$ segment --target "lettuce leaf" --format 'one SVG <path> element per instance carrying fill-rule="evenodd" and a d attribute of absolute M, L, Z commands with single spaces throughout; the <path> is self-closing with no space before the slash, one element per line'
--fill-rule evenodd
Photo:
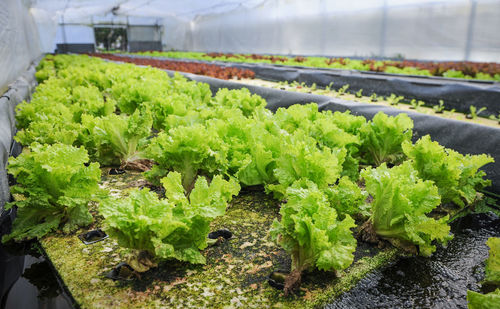
<path fill-rule="evenodd" d="M 359 135 L 360 130 L 366 123 L 366 118 L 362 116 L 351 115 L 349 110 L 343 112 L 335 111 L 331 117 L 333 123 L 337 125 L 340 128 L 347 132 L 355 135 Z"/>
<path fill-rule="evenodd" d="M 234 115 L 224 120 L 220 119 L 212 119 L 207 124 L 210 129 L 215 131 L 228 147 L 227 155 L 228 165 L 228 173 L 235 176 L 242 184 L 247 186 L 271 183 L 275 181 L 274 172 L 276 165 L 275 161 L 280 151 L 280 139 L 265 128 L 264 124 L 254 119 L 250 119 L 241 115 Z"/>
<path fill-rule="evenodd" d="M 69 121 L 67 122 L 61 121 L 61 119 L 51 115 L 48 116 L 46 121 L 37 121 L 33 122 L 26 128 L 21 130 L 16 133 L 15 140 L 24 145 L 29 145 L 33 143 L 46 144 L 53 144 L 60 143 L 68 145 L 72 145 L 76 144 L 82 128 L 80 124 Z M 57 108 L 55 105 L 53 109 Z"/>
<path fill-rule="evenodd" d="M 307 133 L 311 131 L 311 128 L 316 120 L 321 117 L 321 113 L 318 112 L 318 106 L 316 103 L 304 104 L 306 105 L 297 104 L 290 106 L 287 108 L 279 108 L 276 112 L 274 116 L 274 120 L 278 125 L 282 129 L 292 134 L 298 129 L 300 129 Z"/>
<path fill-rule="evenodd" d="M 487 260 L 486 259 L 485 276 L 484 283 L 493 285 L 500 286 L 500 238 L 496 237 L 492 237 L 487 240 L 486 244 L 490 247 L 489 256 Z"/>
<path fill-rule="evenodd" d="M 328 147 L 332 149 L 341 148 L 346 149 L 346 153 L 341 174 L 349 177 L 353 180 L 357 180 L 359 177 L 359 163 L 358 154 L 361 143 L 359 136 L 347 132 L 337 126 L 333 121 L 331 113 L 325 113 L 323 118 L 321 118 L 315 121 L 311 129 L 310 136 L 317 140 L 320 147 Z"/>
<path fill-rule="evenodd" d="M 366 122 L 365 117 L 358 117 L 347 114 L 343 117 L 337 113 L 333 114 L 329 111 L 323 112 L 318 112 L 318 105 L 314 103 L 303 105 L 293 105 L 287 108 L 282 108 L 278 109 L 274 118 L 280 128 L 291 134 L 299 130 L 304 132 L 308 135 L 316 140 L 319 148 L 328 147 L 332 149 L 341 148 L 346 148 L 346 154 L 343 163 L 342 175 L 346 175 L 357 181 L 359 175 L 359 159 L 357 158 L 361 142 L 357 131 L 353 128 Z M 338 127 L 337 122 L 344 126 L 352 132 L 348 132 L 342 127 Z"/>
<path fill-rule="evenodd" d="M 346 176 L 339 178 L 338 184 L 329 187 L 324 190 L 324 192 L 327 196 L 329 202 L 332 207 L 335 208 L 340 217 L 343 218 L 347 214 L 351 216 L 369 216 L 369 205 L 365 203 L 366 199 L 368 195 L 367 192 L 361 190 L 357 184 L 353 182 Z"/>
<path fill-rule="evenodd" d="M 182 117 L 187 115 L 189 110 L 197 104 L 193 100 L 188 94 L 182 93 L 173 93 L 169 95 L 164 97 L 158 98 L 153 102 L 151 104 L 151 109 L 153 117 L 153 127 L 157 130 L 163 130 L 169 127 L 167 120 L 170 116 L 178 116 Z"/>
<path fill-rule="evenodd" d="M 99 190 L 98 185 L 101 174 L 98 163 L 91 163 L 87 166 L 83 165 L 90 160 L 85 149 L 62 144 L 46 145 L 33 144 L 30 150 L 26 149 L 19 157 L 9 159 L 8 171 L 16 178 L 18 184 L 11 188 L 13 194 L 18 194 L 22 196 L 18 201 L 8 204 L 6 208 L 18 206 L 18 215 L 13 225 L 13 229 L 11 234 L 4 236 L 3 241 L 13 239 L 17 241 L 42 237 L 48 233 L 61 227 L 68 232 L 92 222 L 92 217 L 88 210 L 88 203 Z"/>
<path fill-rule="evenodd" d="M 500 304 L 500 289 L 498 289 L 493 292 L 486 294 L 481 294 L 473 291 L 467 290 L 467 294 L 468 309 L 494 309 L 499 308 Z"/>

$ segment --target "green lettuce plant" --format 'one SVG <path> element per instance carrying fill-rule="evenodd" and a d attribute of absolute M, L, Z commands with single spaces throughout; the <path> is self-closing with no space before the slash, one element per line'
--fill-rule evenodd
<path fill-rule="evenodd" d="M 35 144 L 25 150 L 18 158 L 9 158 L 8 172 L 16 178 L 17 184 L 10 189 L 13 194 L 18 195 L 18 199 L 14 202 L 7 204 L 6 209 L 18 206 L 17 218 L 14 220 L 12 233 L 3 237 L 4 242 L 12 239 L 19 241 L 36 238 L 40 238 L 52 231 L 62 228 L 65 233 L 75 230 L 79 226 L 84 226 L 92 223 L 92 217 L 88 209 L 88 204 L 98 192 L 101 173 L 98 163 L 91 163 L 85 166 L 89 159 L 85 149 L 62 144 L 46 145 Z"/>
<path fill-rule="evenodd" d="M 407 114 L 401 113 L 394 117 L 389 116 L 380 111 L 374 116 L 372 120 L 363 125 L 360 129 L 361 143 L 361 156 L 364 162 L 378 166 L 385 162 L 395 164 L 401 162 L 404 157 L 403 151 L 400 145 L 405 141 L 411 141 L 413 125 L 413 122 Z"/>
<path fill-rule="evenodd" d="M 93 157 L 103 165 L 112 165 L 127 169 L 147 170 L 148 166 L 144 162 L 145 157 L 143 151 L 147 143 L 147 138 L 151 135 L 152 119 L 151 112 L 147 109 L 141 110 L 137 109 L 131 116 L 113 114 L 103 117 L 95 117 L 85 114 L 82 120 L 83 126 L 87 129 L 80 136 L 82 144 L 91 151 Z"/>
<path fill-rule="evenodd" d="M 335 183 L 340 176 L 342 171 L 342 165 L 344 161 L 346 153 L 345 148 L 341 148 L 331 149 L 327 147 L 319 150 L 316 140 L 308 136 L 301 130 L 298 130 L 292 135 L 283 136 L 280 155 L 276 160 L 276 168 L 274 172 L 278 184 L 267 184 L 266 190 L 273 192 L 275 197 L 279 199 L 285 196 L 286 190 L 290 186 L 296 181 L 304 178 L 309 180 L 314 183 L 321 189 L 325 188 Z"/>
<path fill-rule="evenodd" d="M 317 185 L 307 180 L 300 180 L 286 190 L 287 202 L 280 207 L 281 221 L 275 220 L 270 233 L 284 249 L 292 256 L 292 270 L 285 280 L 285 295 L 298 288 L 300 284 L 302 272 L 316 268 L 327 271 L 335 271 L 345 269 L 352 263 L 354 258 L 353 253 L 356 247 L 356 242 L 350 229 L 356 226 L 353 219 L 347 214 L 343 220 L 338 220 L 336 210 L 331 207 L 325 194 L 319 190 Z"/>
<path fill-rule="evenodd" d="M 129 197 L 120 199 L 107 199 L 101 203 L 99 210 L 105 219 L 106 230 L 111 236 L 116 238 L 120 246 L 134 250 L 128 261 L 135 270 L 142 272 L 156 265 L 159 260 L 171 258 L 192 263 L 203 264 L 207 261 L 200 251 L 207 247 L 207 238 L 210 222 L 215 218 L 224 214 L 228 203 L 234 195 L 238 194 L 240 188 L 237 182 L 233 179 L 226 181 L 219 175 L 215 176 L 209 184 L 203 176 L 198 178 L 188 198 L 181 182 L 181 173 L 171 172 L 161 180 L 166 191 L 164 199 L 159 199 L 157 194 L 146 189 L 132 191 Z"/>
<path fill-rule="evenodd" d="M 157 163 L 150 171 L 145 174 L 147 178 L 156 183 L 171 170 L 181 173 L 183 187 L 189 192 L 196 178 L 200 174 L 205 174 L 209 176 L 217 174 L 224 174 L 227 168 L 227 146 L 214 130 L 210 130 L 203 125 L 199 124 L 195 124 L 187 127 L 182 126 L 171 129 L 167 132 L 159 132 L 158 136 L 150 140 L 150 144 L 146 150 L 147 157 L 153 160 Z"/>
<path fill-rule="evenodd" d="M 305 132 L 309 132 L 315 121 L 321 117 L 321 113 L 319 113 L 318 109 L 318 105 L 314 103 L 310 103 L 305 105 L 297 104 L 290 106 L 287 108 L 279 108 L 274 115 L 273 119 L 277 124 L 280 128 L 288 132 L 288 133 L 292 133 L 299 129 L 303 130 Z"/>
<path fill-rule="evenodd" d="M 485 172 L 479 170 L 482 166 L 495 161 L 492 157 L 486 154 L 478 155 L 462 155 L 457 152 L 442 146 L 438 143 L 431 140 L 430 136 L 426 135 L 417 141 L 414 145 L 409 141 L 403 142 L 402 147 L 405 154 L 411 161 L 413 166 L 418 172 L 419 177 L 425 180 L 432 180 L 438 188 L 442 203 L 447 203 L 452 202 L 462 207 L 473 202 L 476 197 L 476 191 L 484 188 L 490 185 L 491 181 L 484 179 Z"/>
<path fill-rule="evenodd" d="M 241 110 L 246 117 L 251 116 L 256 109 L 265 107 L 267 103 L 263 98 L 255 94 L 251 94 L 249 90 L 246 88 L 235 90 L 229 90 L 225 88 L 221 88 L 216 94 L 213 99 L 211 104 L 223 106 L 229 108 L 237 108 Z"/>
<path fill-rule="evenodd" d="M 433 240 L 445 244 L 451 239 L 447 216 L 435 220 L 427 215 L 440 204 L 440 198 L 437 187 L 429 180 L 424 181 L 418 177 L 418 173 L 412 166 L 411 162 L 407 161 L 400 165 L 389 169 L 385 163 L 375 169 L 370 167 L 362 171 L 361 175 L 365 181 L 367 192 L 374 198 L 371 206 L 372 214 L 366 232 L 375 234 L 390 241 L 397 246 L 413 251 L 413 246 L 417 246 L 419 254 L 423 256 L 429 256 L 436 250 Z"/>
<path fill-rule="evenodd" d="M 265 123 L 251 118 L 246 118 L 242 114 L 224 119 L 211 119 L 207 125 L 212 130 L 214 130 L 227 146 L 227 156 L 228 166 L 227 173 L 236 177 L 242 185 L 250 186 L 271 183 L 275 181 L 274 172 L 276 165 L 275 161 L 280 151 L 280 140 L 278 136 L 269 132 L 265 127 Z"/>
<path fill-rule="evenodd" d="M 369 206 L 366 201 L 368 195 L 366 191 L 361 190 L 361 188 L 348 177 L 344 176 L 339 179 L 338 183 L 325 189 L 324 190 L 330 204 L 334 208 L 335 208 L 341 219 L 346 215 L 354 216 L 355 218 L 368 216 L 370 215 Z"/>
<path fill-rule="evenodd" d="M 361 129 L 367 122 L 365 117 L 352 115 L 349 110 L 348 111 L 342 112 L 337 111 L 332 114 L 329 118 L 335 124 L 340 128 L 348 133 L 355 135 L 359 135 Z M 327 114 L 332 112 L 326 112 Z"/>

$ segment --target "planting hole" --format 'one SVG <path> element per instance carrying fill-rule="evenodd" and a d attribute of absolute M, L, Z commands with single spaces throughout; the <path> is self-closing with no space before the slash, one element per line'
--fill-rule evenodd
<path fill-rule="evenodd" d="M 125 170 L 117 168 L 111 168 L 109 172 L 109 175 L 120 175 L 125 173 Z"/>
<path fill-rule="evenodd" d="M 226 229 L 221 229 L 216 231 L 215 231 L 208 234 L 208 238 L 211 239 L 217 239 L 220 237 L 224 238 L 226 240 L 230 239 L 232 236 L 232 232 Z"/>
<path fill-rule="evenodd" d="M 128 264 L 124 262 L 121 262 L 116 266 L 108 273 L 104 276 L 107 278 L 114 280 L 114 281 L 119 280 L 129 281 L 133 279 L 135 277 L 137 277 L 137 275 L 134 271 L 132 267 Z"/>
<path fill-rule="evenodd" d="M 87 245 L 95 243 L 103 240 L 109 237 L 105 232 L 100 229 L 96 229 L 98 230 L 94 230 L 78 235 L 79 238 L 83 243 Z"/>

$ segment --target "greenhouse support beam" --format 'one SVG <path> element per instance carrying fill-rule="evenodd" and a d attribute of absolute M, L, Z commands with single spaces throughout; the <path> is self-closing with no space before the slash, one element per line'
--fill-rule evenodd
<path fill-rule="evenodd" d="M 471 0 L 470 14 L 469 15 L 467 33 L 464 59 L 469 61 L 472 48 L 472 44 L 474 28 L 475 21 L 476 15 L 477 4 L 477 0 Z"/>

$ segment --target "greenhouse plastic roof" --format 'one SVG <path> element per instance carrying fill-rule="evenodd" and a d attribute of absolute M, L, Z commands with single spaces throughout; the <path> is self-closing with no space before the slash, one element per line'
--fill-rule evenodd
<path fill-rule="evenodd" d="M 69 20 L 77 22 L 94 15 L 104 15 L 110 12 L 117 16 L 162 17 L 173 17 L 184 20 L 192 20 L 198 16 L 220 14 L 242 9 L 252 9 L 261 6 L 273 7 L 276 3 L 280 8 L 280 14 L 289 15 L 306 15 L 310 12 L 317 14 L 315 1 L 265 0 L 30 0 L 32 8 L 41 9 L 60 15 L 64 15 L 65 21 Z M 343 0 L 339 1 L 320 0 L 321 5 L 324 11 L 341 13 L 376 9 L 383 6 L 390 7 L 398 7 L 430 5 L 468 2 L 463 0 L 363 0 L 349 1 Z"/>
<path fill-rule="evenodd" d="M 176 17 L 180 19 L 190 20 L 197 16 L 225 13 L 240 8 L 253 8 L 265 2 L 265 0 L 174 0 L 167 1 L 161 0 L 108 0 L 104 1 L 100 0 L 33 0 L 31 6 L 38 9 L 43 9 L 63 16 L 68 20 L 83 18 L 94 15 L 112 13 L 115 15 L 128 16 L 155 17 Z"/>

